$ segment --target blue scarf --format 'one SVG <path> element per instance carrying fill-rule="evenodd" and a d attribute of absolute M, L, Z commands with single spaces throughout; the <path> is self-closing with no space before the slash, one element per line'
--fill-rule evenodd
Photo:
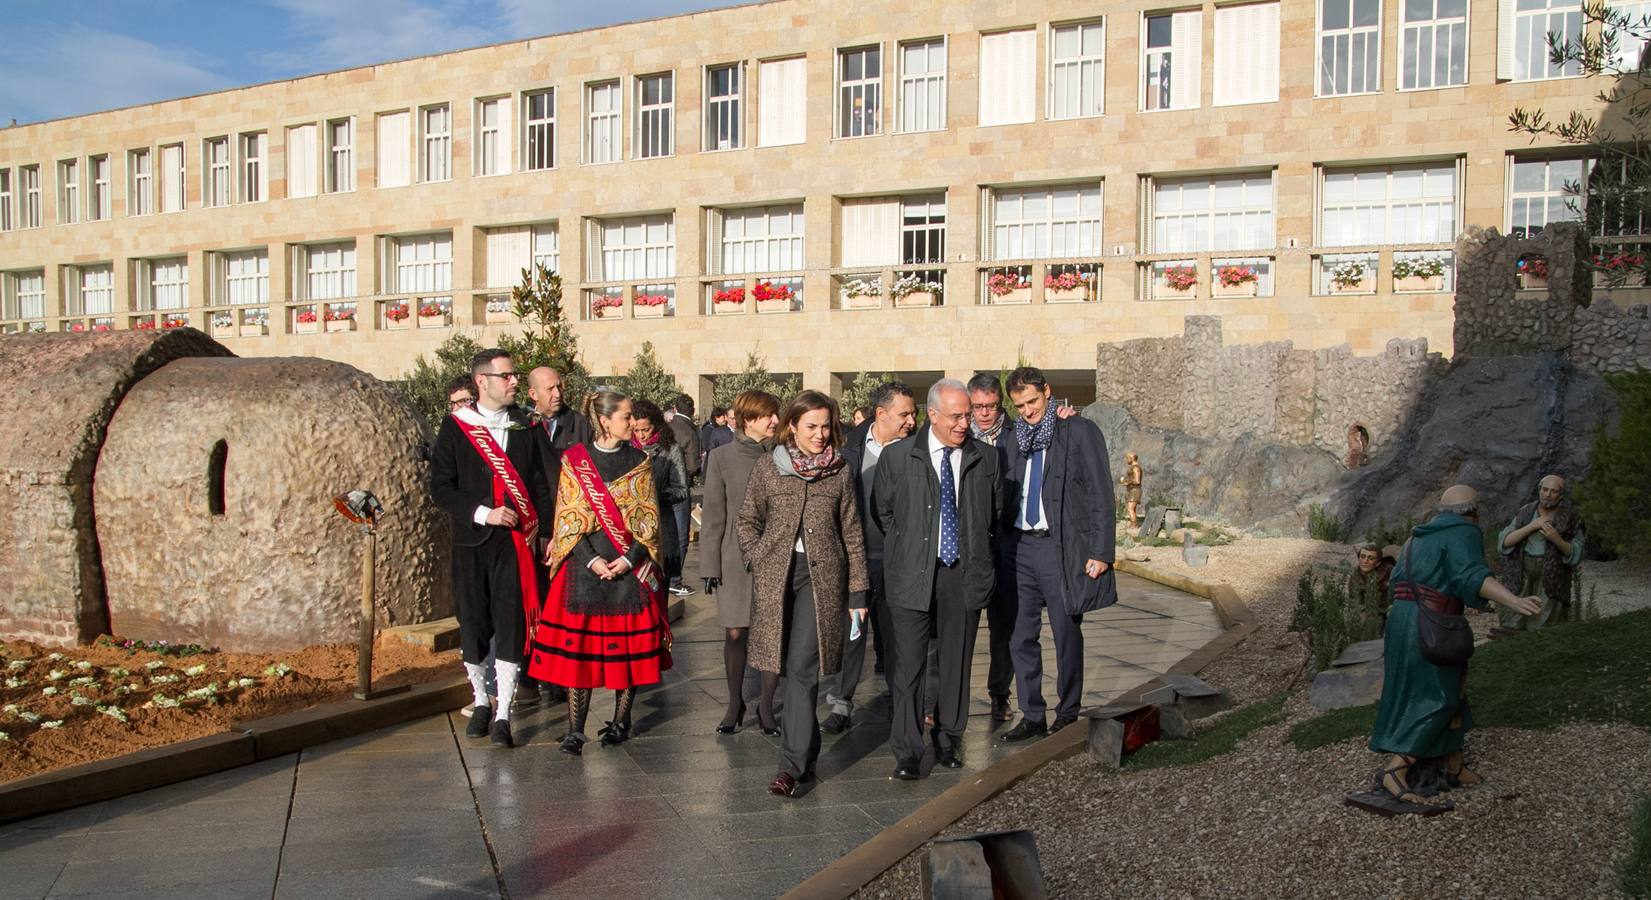
<path fill-rule="evenodd" d="M 1046 408 L 1044 415 L 1037 425 L 1030 425 L 1022 418 L 1015 420 L 1015 436 L 1022 455 L 1027 455 L 1047 449 L 1052 441 L 1055 419 L 1054 410 Z"/>

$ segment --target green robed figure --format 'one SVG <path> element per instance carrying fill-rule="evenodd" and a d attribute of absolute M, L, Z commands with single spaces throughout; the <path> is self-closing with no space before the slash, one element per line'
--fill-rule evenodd
<path fill-rule="evenodd" d="M 1425 602 L 1436 610 L 1459 613 L 1464 605 L 1484 609 L 1487 600 L 1527 616 L 1540 610 L 1539 598 L 1516 596 L 1495 579 L 1486 563 L 1478 517 L 1478 498 L 1474 488 L 1457 484 L 1443 494 L 1435 518 L 1415 528 L 1389 580 L 1391 602 L 1385 633 L 1385 678 L 1376 725 L 1369 742 L 1370 750 L 1391 754 L 1380 775 L 1379 787 L 1400 801 L 1418 802 L 1421 798 L 1411 792 L 1412 770 L 1421 760 L 1442 760 L 1449 786 L 1475 785 L 1484 779 L 1464 766 L 1463 758 L 1464 736 L 1473 723 L 1463 688 L 1468 664 L 1437 666 L 1422 656 L 1418 635 L 1418 604 Z"/>

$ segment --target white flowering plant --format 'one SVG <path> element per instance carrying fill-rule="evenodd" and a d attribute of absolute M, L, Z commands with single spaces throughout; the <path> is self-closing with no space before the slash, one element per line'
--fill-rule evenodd
<path fill-rule="evenodd" d="M 903 276 L 895 281 L 890 291 L 891 295 L 896 298 L 902 298 L 915 293 L 926 292 L 939 296 L 943 291 L 943 286 L 940 282 L 928 281 L 914 273 Z"/>

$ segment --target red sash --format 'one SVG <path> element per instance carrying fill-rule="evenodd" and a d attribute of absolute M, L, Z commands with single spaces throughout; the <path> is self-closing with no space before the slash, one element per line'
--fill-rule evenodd
<path fill-rule="evenodd" d="M 517 560 L 517 565 L 527 626 L 526 633 L 531 636 L 536 625 L 540 603 L 532 541 L 539 524 L 538 515 L 519 473 L 486 426 L 465 422 L 454 415 L 454 421 L 493 473 L 494 507 L 504 506 L 508 500 L 518 514 L 518 523 L 511 533 Z M 529 439 L 527 432 L 523 432 L 523 439 Z"/>
<path fill-rule="evenodd" d="M 634 542 L 634 537 L 596 468 L 588 450 L 583 444 L 575 444 L 562 454 L 562 465 L 571 472 L 607 536 L 619 553 L 624 556 Z M 645 598 L 663 607 L 661 587 L 656 566 L 650 557 L 632 569 L 632 573 L 640 583 Z M 668 651 L 673 642 L 668 620 L 662 607 L 660 619 L 665 647 Z"/>

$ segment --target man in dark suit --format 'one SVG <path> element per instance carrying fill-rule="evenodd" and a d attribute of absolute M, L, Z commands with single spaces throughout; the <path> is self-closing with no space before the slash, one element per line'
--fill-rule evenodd
<path fill-rule="evenodd" d="M 995 590 L 986 611 L 989 640 L 989 667 L 987 687 L 992 722 L 1006 722 L 1010 715 L 1009 697 L 1015 680 L 1010 651 L 1010 642 L 1018 611 L 1014 568 L 1004 540 L 997 540 L 994 547 L 994 558 L 997 568 Z M 972 436 L 997 450 L 1001 473 L 1009 472 L 1009 449 L 1014 441 L 1014 430 L 1003 407 L 1002 390 L 997 373 L 980 372 L 966 383 L 969 391 Z"/>
<path fill-rule="evenodd" d="M 566 396 L 562 374 L 553 368 L 541 366 L 528 372 L 528 394 L 533 404 L 532 419 L 534 426 L 541 431 L 553 450 L 559 466 L 560 454 L 574 444 L 588 442 L 593 437 L 589 420 L 570 404 Z M 551 489 L 555 490 L 555 482 L 551 481 Z"/>
<path fill-rule="evenodd" d="M 871 504 L 876 469 L 883 450 L 911 434 L 916 422 L 916 405 L 911 389 L 902 382 L 893 381 L 880 384 L 872 394 L 873 417 L 848 431 L 842 453 L 853 484 L 864 533 L 868 574 L 871 587 L 866 596 L 870 636 L 878 659 L 887 671 L 887 636 L 891 628 L 884 596 L 883 559 L 883 534 L 876 521 Z M 824 689 L 831 711 L 820 727 L 827 734 L 838 734 L 851 727 L 854 696 L 863 673 L 868 641 L 867 629 L 862 629 L 857 637 L 844 640 L 839 673 L 825 678 Z M 853 635 L 850 627 L 844 635 Z"/>
<path fill-rule="evenodd" d="M 1050 408 L 1050 388 L 1041 370 L 1023 366 L 1010 373 L 1005 389 L 1021 418 L 1015 423 L 1015 440 L 1009 449 L 1004 510 L 1005 540 L 1016 572 L 1018 611 L 1011 646 L 1022 720 L 1003 735 L 1005 741 L 1020 741 L 1065 727 L 1077 719 L 1083 688 L 1082 615 L 1117 602 L 1114 571 L 1115 517 L 1113 490 L 1104 438 L 1098 427 L 1083 417 L 1059 418 Z M 1046 705 L 1042 691 L 1041 626 L 1046 607 L 1056 650 L 1056 719 L 1046 724 Z"/>
<path fill-rule="evenodd" d="M 491 736 L 495 743 L 511 747 L 510 710 L 527 640 L 527 605 L 539 603 L 535 534 L 539 522 L 549 523 L 553 505 L 538 442 L 532 435 L 527 414 L 514 404 L 519 375 L 510 356 L 502 350 L 485 350 L 473 357 L 471 370 L 476 383 L 476 407 L 455 409 L 440 425 L 432 452 L 429 486 L 435 503 L 449 515 L 453 544 L 453 584 L 462 655 L 475 698 L 466 735 L 473 737 Z M 497 654 L 494 667 L 498 704 L 490 709 L 484 664 L 491 648 Z"/>
<path fill-rule="evenodd" d="M 938 644 L 938 709 L 934 736 L 937 766 L 961 768 L 960 739 L 967 722 L 970 667 L 980 613 L 991 597 L 995 575 L 990 535 L 1000 514 L 1001 490 L 996 451 L 969 435 L 969 396 L 963 383 L 945 378 L 931 388 L 927 400 L 928 425 L 913 436 L 887 447 L 879 457 L 871 500 L 884 538 L 884 577 L 892 631 L 892 715 L 890 744 L 898 763 L 892 777 L 906 781 L 921 777 L 920 761 L 925 752 L 921 688 L 932 632 Z"/>

